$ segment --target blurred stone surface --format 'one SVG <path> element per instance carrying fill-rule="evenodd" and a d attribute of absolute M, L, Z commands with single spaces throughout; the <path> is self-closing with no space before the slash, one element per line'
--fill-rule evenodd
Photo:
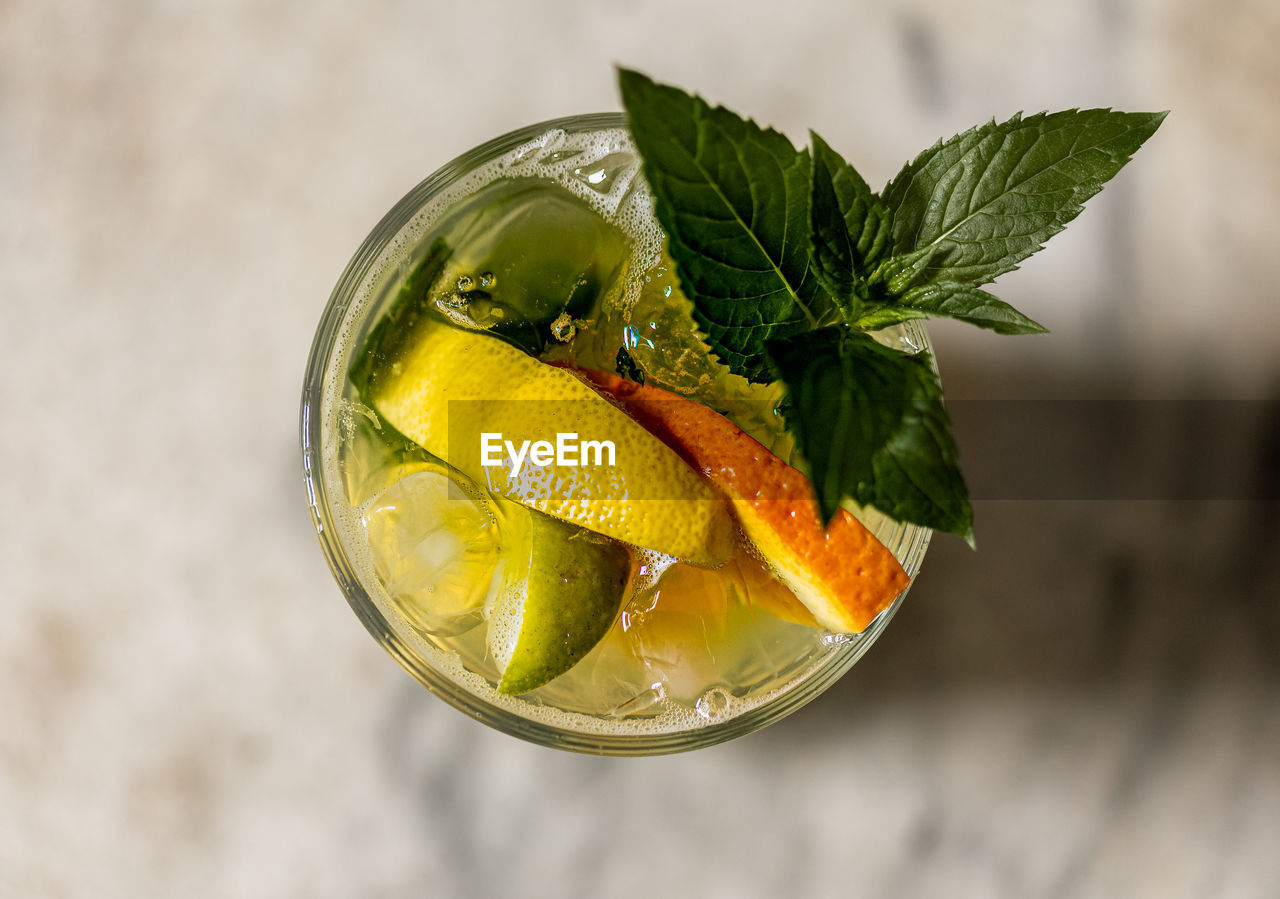
<path fill-rule="evenodd" d="M 944 375 L 962 397 L 1079 396 L 1118 384 L 1130 395 L 1265 398 L 1280 390 L 1280 256 L 1272 247 L 1280 227 L 1280 16 L 1274 3 L 1117 0 L 1049 5 L 1010 2 L 743 3 L 198 4 L 10 2 L 0 7 L 0 351 L 7 401 L 0 427 L 0 809 L 0 896 L 847 895 L 1262 897 L 1280 894 L 1280 691 L 1275 502 L 980 502 L 979 554 L 939 539 L 903 612 L 849 678 L 796 716 L 754 737 L 687 756 L 632 761 L 578 758 L 535 748 L 481 728 L 419 689 L 364 633 L 326 572 L 306 515 L 296 443 L 296 400 L 314 324 L 346 260 L 386 208 L 439 164 L 496 133 L 555 115 L 616 107 L 610 65 L 621 62 L 692 88 L 802 139 L 812 125 L 878 184 L 934 139 L 1016 110 L 1098 105 L 1174 111 L 1150 145 L 1049 249 L 1000 281 L 998 292 L 1055 331 L 1022 341 L 942 326 L 935 330 Z"/>

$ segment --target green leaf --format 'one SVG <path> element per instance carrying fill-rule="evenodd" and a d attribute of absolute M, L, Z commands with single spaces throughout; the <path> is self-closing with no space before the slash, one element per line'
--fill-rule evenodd
<path fill-rule="evenodd" d="M 928 354 L 907 355 L 884 346 L 865 335 L 836 326 L 770 342 L 770 355 L 789 392 L 788 424 L 809 467 L 823 518 L 828 522 L 845 496 L 879 509 L 891 517 L 959 535 L 972 543 L 972 510 L 958 464 L 958 452 L 942 402 L 941 387 Z"/>
<path fill-rule="evenodd" d="M 916 250 L 884 260 L 870 275 L 868 283 L 878 295 L 886 295 L 891 298 L 900 296 L 914 284 L 941 250 L 937 245 L 927 245 Z"/>
<path fill-rule="evenodd" d="M 896 520 L 911 522 L 958 535 L 974 546 L 973 515 L 966 486 L 958 466 L 958 450 L 953 437 L 951 423 L 942 403 L 942 388 L 926 355 L 911 357 L 923 363 L 909 369 L 911 403 L 898 429 L 885 447 L 875 456 L 873 477 L 854 497 L 859 503 L 876 507 Z"/>
<path fill-rule="evenodd" d="M 857 329 L 870 332 L 908 321 L 929 318 L 931 313 L 907 307 L 889 305 L 873 307 L 862 312 L 853 324 Z"/>
<path fill-rule="evenodd" d="M 855 169 L 837 153 L 815 132 L 810 132 L 813 151 L 810 209 L 810 236 L 815 274 L 824 288 L 848 312 L 856 303 L 860 281 L 865 280 L 886 249 L 891 231 L 889 212 Z"/>
<path fill-rule="evenodd" d="M 787 423 L 807 462 L 824 521 L 831 519 L 844 496 L 853 496 L 860 484 L 871 477 L 873 454 L 886 443 L 902 419 L 907 404 L 906 383 L 897 357 L 871 339 L 835 326 L 772 342 L 769 352 L 788 393 Z"/>
<path fill-rule="evenodd" d="M 765 347 L 769 340 L 799 334 L 838 316 L 810 270 L 808 230 L 809 155 L 795 150 L 787 138 L 676 88 L 658 84 L 640 73 L 620 68 L 619 84 L 632 135 L 643 159 L 645 174 L 656 199 L 656 214 L 668 237 L 668 250 L 676 265 L 682 288 L 694 305 L 696 318 L 716 355 L 734 372 L 757 382 L 771 379 Z"/>
<path fill-rule="evenodd" d="M 1018 115 L 1003 123 L 989 123 L 934 145 L 905 167 L 881 194 L 893 217 L 892 254 L 899 255 L 934 246 L 940 251 L 924 272 L 923 283 L 949 281 L 979 286 L 1016 267 L 1081 211 L 1083 202 L 1099 191 L 1158 127 L 1166 113 L 1124 113 L 1102 108 L 1033 115 L 1025 119 Z"/>
<path fill-rule="evenodd" d="M 858 319 L 857 326 L 866 330 L 873 330 L 903 321 L 931 316 L 951 317 L 1004 335 L 1047 333 L 1048 329 L 992 295 L 979 289 L 951 282 L 928 284 L 908 290 L 896 303 L 869 310 Z"/>

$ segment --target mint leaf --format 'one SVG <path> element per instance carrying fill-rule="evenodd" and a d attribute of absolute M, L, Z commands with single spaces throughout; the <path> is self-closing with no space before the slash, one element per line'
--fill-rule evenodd
<path fill-rule="evenodd" d="M 856 326 L 865 330 L 875 330 L 898 322 L 930 316 L 951 317 L 1004 335 L 1047 333 L 1048 329 L 992 295 L 979 289 L 951 282 L 924 285 L 910 289 L 895 303 L 870 310 L 857 319 Z"/>
<path fill-rule="evenodd" d="M 892 254 L 899 255 L 934 246 L 940 252 L 924 272 L 923 283 L 948 281 L 979 285 L 1013 269 L 1081 211 L 1083 202 L 1099 191 L 1159 126 L 1166 113 L 1124 113 L 1102 108 L 1033 115 L 1025 119 L 1018 115 L 1003 123 L 992 122 L 936 144 L 905 167 L 886 187 L 881 196 L 893 217 Z"/>
<path fill-rule="evenodd" d="M 881 263 L 872 273 L 868 282 L 877 295 L 893 298 L 903 294 L 914 283 L 918 280 L 942 250 L 936 245 L 928 245 L 901 255 L 895 255 Z"/>
<path fill-rule="evenodd" d="M 942 391 L 928 354 L 908 355 L 883 346 L 866 335 L 834 326 L 770 342 L 770 355 L 789 392 L 788 423 L 808 464 L 824 521 L 830 521 L 844 496 L 877 508 L 894 518 L 957 534 L 972 543 L 972 513 L 965 484 L 958 468 L 958 452 L 942 402 Z"/>
<path fill-rule="evenodd" d="M 872 477 L 874 453 L 887 442 L 903 418 L 908 399 L 899 356 L 871 339 L 835 326 L 772 342 L 769 353 L 787 390 L 787 422 L 807 463 L 824 521 L 831 519 L 844 496 L 854 496 L 860 484 Z"/>
<path fill-rule="evenodd" d="M 619 84 L 632 135 L 643 159 L 645 174 L 655 197 L 657 216 L 668 237 L 668 251 L 675 262 L 682 288 L 694 305 L 695 316 L 712 349 L 733 372 L 758 382 L 772 380 L 765 348 L 768 340 L 798 334 L 837 317 L 830 301 L 810 271 L 808 231 L 809 155 L 796 150 L 786 137 L 678 89 L 660 84 L 637 72 L 619 68 Z"/>
<path fill-rule="evenodd" d="M 863 311 L 856 320 L 851 324 L 860 331 L 874 331 L 907 321 L 929 318 L 933 313 L 923 310 L 904 306 L 890 305 L 874 306 Z"/>
<path fill-rule="evenodd" d="M 898 430 L 873 460 L 874 476 L 853 496 L 859 503 L 876 507 L 898 521 L 912 522 L 958 535 L 974 546 L 973 515 L 967 489 L 958 466 L 958 450 L 952 434 L 952 425 L 942 403 L 942 389 L 927 354 L 908 357 L 921 363 L 907 369 L 911 401 Z"/>
<path fill-rule="evenodd" d="M 860 286 L 884 253 L 891 233 L 891 223 L 888 211 L 855 169 L 814 132 L 810 132 L 813 149 L 810 209 L 810 236 L 815 274 L 826 291 L 840 303 L 847 316 L 855 305 Z"/>

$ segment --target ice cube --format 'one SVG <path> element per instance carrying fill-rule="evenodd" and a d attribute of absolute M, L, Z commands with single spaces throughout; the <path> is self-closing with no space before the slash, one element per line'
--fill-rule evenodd
<path fill-rule="evenodd" d="M 669 569 L 656 588 L 636 596 L 624 613 L 624 628 L 652 681 L 663 683 L 666 697 L 711 718 L 723 711 L 730 696 L 743 696 L 778 683 L 798 670 L 816 649 L 819 630 L 779 619 L 752 605 L 728 565 L 725 570 L 709 571 L 680 563 Z"/>
<path fill-rule="evenodd" d="M 427 236 L 430 241 L 442 241 L 449 255 L 427 294 L 436 310 L 460 326 L 494 331 L 537 355 L 552 337 L 552 325 L 563 316 L 582 318 L 621 290 L 620 280 L 631 247 L 624 233 L 563 186 L 537 178 L 514 178 L 493 182 L 463 202 Z"/>
<path fill-rule="evenodd" d="M 481 623 L 485 598 L 493 581 L 498 555 L 497 531 L 491 516 L 478 501 L 463 495 L 441 468 L 429 468 L 408 474 L 373 497 L 364 509 L 364 521 L 377 573 L 391 601 L 412 626 L 428 634 L 444 636 L 463 633 Z"/>
<path fill-rule="evenodd" d="M 693 306 L 681 291 L 674 263 L 664 254 L 660 262 L 646 273 L 636 302 L 628 309 L 624 343 L 633 358 L 656 385 L 705 401 L 713 394 L 716 384 L 728 376 L 728 370 L 711 355 L 693 316 Z"/>
<path fill-rule="evenodd" d="M 786 391 L 781 384 L 754 384 L 733 373 L 712 355 L 693 315 L 693 306 L 681 290 L 674 263 L 664 254 L 659 263 L 646 273 L 637 300 L 624 311 L 626 322 L 620 333 L 622 345 L 644 373 L 648 382 L 699 401 L 730 417 L 740 428 L 785 460 L 790 460 L 794 445 L 778 406 Z"/>
<path fill-rule="evenodd" d="M 590 715 L 643 717 L 660 713 L 662 695 L 661 686 L 647 681 L 645 667 L 636 656 L 620 622 L 616 620 L 606 636 L 574 666 L 530 695 L 555 707 Z"/>
<path fill-rule="evenodd" d="M 358 508 L 373 496 L 407 475 L 438 466 L 438 461 L 393 429 L 385 427 L 372 409 L 360 402 L 342 399 L 338 409 L 338 425 L 340 445 L 340 463 L 348 504 Z"/>

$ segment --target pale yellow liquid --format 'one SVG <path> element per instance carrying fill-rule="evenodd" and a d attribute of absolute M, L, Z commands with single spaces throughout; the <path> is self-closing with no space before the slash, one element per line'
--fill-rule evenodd
<path fill-rule="evenodd" d="M 568 711 L 610 717 L 656 715 L 673 705 L 708 718 L 726 708 L 728 698 L 746 699 L 773 691 L 808 666 L 814 654 L 826 651 L 825 632 L 781 619 L 752 604 L 730 573 L 701 577 L 697 596 L 671 592 L 663 583 L 645 585 L 647 571 L 635 571 L 631 593 L 613 627 L 597 647 L 567 673 L 528 695 L 527 699 Z M 369 413 L 352 401 L 351 431 L 342 458 L 348 504 L 357 511 L 414 466 L 384 443 Z M 384 592 L 380 599 L 423 641 L 456 659 L 464 668 L 492 684 L 501 674 L 487 648 L 484 624 L 457 635 L 432 634 L 421 622 L 432 619 L 431 609 L 416 606 L 432 602 L 430 596 L 394 596 Z M 639 551 L 632 553 L 635 566 L 670 564 L 671 560 Z M 371 547 L 374 556 L 386 549 Z"/>
<path fill-rule="evenodd" d="M 521 698 L 500 695 L 492 688 L 501 675 L 487 647 L 484 623 L 459 634 L 434 633 L 421 624 L 429 596 L 393 597 L 380 586 L 372 560 L 385 548 L 370 546 L 361 523 L 361 509 L 380 491 L 406 473 L 406 458 L 386 445 L 375 414 L 359 403 L 344 376 L 334 415 L 338 428 L 337 459 L 349 514 L 339 516 L 347 549 L 374 601 L 402 639 L 427 663 L 494 705 L 552 724 L 577 730 L 626 733 L 681 730 L 732 717 L 788 689 L 852 638 L 778 618 L 752 602 L 729 574 L 698 579 L 695 596 L 653 584 L 653 567 L 671 563 L 635 548 L 631 594 L 606 637 L 570 671 Z M 661 234 L 651 216 L 651 202 L 633 161 L 614 176 L 613 195 L 594 196 L 598 188 L 579 176 L 601 158 L 617 162 L 630 148 L 625 132 L 612 131 L 568 140 L 552 137 L 488 169 L 488 177 L 513 174 L 522 165 L 530 175 L 553 177 L 579 194 L 630 234 L 635 250 L 626 285 L 610 309 L 597 309 L 570 342 L 553 348 L 543 357 L 572 358 L 587 366 L 612 370 L 617 347 L 626 342 L 637 360 L 661 375 L 655 382 L 717 408 L 785 459 L 793 449 L 773 408 L 779 392 L 732 377 L 701 352 L 674 304 L 664 302 L 675 275 L 665 268 L 660 254 Z M 362 315 L 348 320 L 347 356 L 396 294 L 411 264 L 388 265 L 380 282 L 367 292 Z M 864 523 L 881 536 L 897 527 L 873 513 L 857 510 Z M 484 170 L 469 183 L 484 184 Z"/>

